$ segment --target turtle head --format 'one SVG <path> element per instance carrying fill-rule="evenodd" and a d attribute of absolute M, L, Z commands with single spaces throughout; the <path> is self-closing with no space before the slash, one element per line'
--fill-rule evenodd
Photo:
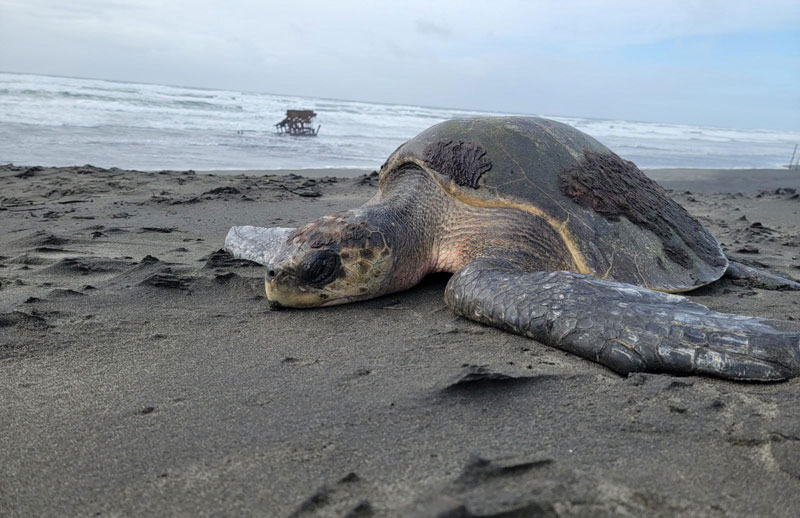
<path fill-rule="evenodd" d="M 370 225 L 360 208 L 337 215 L 324 217 L 297 229 L 288 236 L 286 244 L 269 264 L 266 279 L 266 293 L 271 305 L 294 307 L 316 307 L 350 302 L 375 297 L 391 291 L 393 255 L 385 235 L 379 228 Z"/>

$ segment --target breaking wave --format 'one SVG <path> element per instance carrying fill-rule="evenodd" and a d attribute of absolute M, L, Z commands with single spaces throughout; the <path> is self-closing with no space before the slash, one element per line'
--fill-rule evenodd
<path fill-rule="evenodd" d="M 432 124 L 449 118 L 491 114 L 486 112 L 336 100 L 270 94 L 6 73 L 0 73 L 0 162 L 49 165 L 94 163 L 99 166 L 145 169 L 251 169 L 350 167 L 377 168 L 398 145 Z M 768 168 L 788 163 L 793 146 L 800 141 L 800 133 L 763 130 L 744 130 L 684 125 L 566 117 L 543 114 L 588 133 L 641 167 Z M 275 134 L 273 125 L 283 118 L 286 109 L 303 108 L 316 110 L 322 129 L 318 138 L 295 138 Z"/>

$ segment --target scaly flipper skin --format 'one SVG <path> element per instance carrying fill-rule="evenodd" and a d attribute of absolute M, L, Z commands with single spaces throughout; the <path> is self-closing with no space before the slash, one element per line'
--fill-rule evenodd
<path fill-rule="evenodd" d="M 800 376 L 800 333 L 780 332 L 759 318 L 718 313 L 679 296 L 657 292 L 630 285 L 567 272 L 522 272 L 502 260 L 476 259 L 453 275 L 446 288 L 445 301 L 453 311 L 471 319 L 520 334 L 600 363 L 622 374 L 639 371 L 710 375 L 728 379 L 772 381 Z"/>
<path fill-rule="evenodd" d="M 231 228 L 226 236 L 225 247 L 235 258 L 249 260 L 267 266 L 284 245 L 289 234 L 296 229 L 278 227 L 268 228 L 249 226 L 237 226 Z"/>
<path fill-rule="evenodd" d="M 785 291 L 800 291 L 800 282 L 795 281 L 772 273 L 768 271 L 748 266 L 734 261 L 730 261 L 724 276 L 736 280 L 744 280 L 754 287 L 771 290 Z"/>

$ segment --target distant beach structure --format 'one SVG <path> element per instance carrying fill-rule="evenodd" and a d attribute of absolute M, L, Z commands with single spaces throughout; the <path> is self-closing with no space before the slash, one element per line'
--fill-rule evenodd
<path fill-rule="evenodd" d="M 315 130 L 312 123 L 317 114 L 311 110 L 287 110 L 285 119 L 275 125 L 279 134 L 287 134 L 297 136 L 314 136 L 318 135 L 321 124 Z"/>
<path fill-rule="evenodd" d="M 795 144 L 791 158 L 789 164 L 784 166 L 785 167 L 791 170 L 794 169 L 800 169 L 800 155 L 797 154 L 798 145 L 796 144 Z M 796 163 L 795 158 L 797 155 L 798 159 Z"/>

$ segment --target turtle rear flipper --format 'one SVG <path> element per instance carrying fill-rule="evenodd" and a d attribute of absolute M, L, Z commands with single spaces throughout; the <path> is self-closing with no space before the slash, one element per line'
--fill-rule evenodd
<path fill-rule="evenodd" d="M 278 227 L 268 228 L 249 226 L 235 226 L 230 229 L 225 240 L 225 247 L 236 259 L 244 259 L 267 265 L 284 245 L 289 234 L 296 229 Z"/>
<path fill-rule="evenodd" d="M 724 276 L 734 280 L 742 280 L 748 283 L 754 287 L 771 290 L 784 291 L 800 291 L 800 283 L 792 279 L 780 276 L 759 268 L 752 267 L 734 261 L 730 261 Z"/>
<path fill-rule="evenodd" d="M 780 332 L 761 319 L 715 312 L 684 297 L 657 292 L 631 285 L 568 272 L 522 272 L 501 261 L 479 259 L 462 268 L 449 281 L 445 294 L 446 304 L 457 313 L 477 321 L 524 335 L 600 363 L 622 374 L 639 371 L 684 374 L 702 374 L 741 380 L 782 380 L 800 375 L 800 332 Z"/>

